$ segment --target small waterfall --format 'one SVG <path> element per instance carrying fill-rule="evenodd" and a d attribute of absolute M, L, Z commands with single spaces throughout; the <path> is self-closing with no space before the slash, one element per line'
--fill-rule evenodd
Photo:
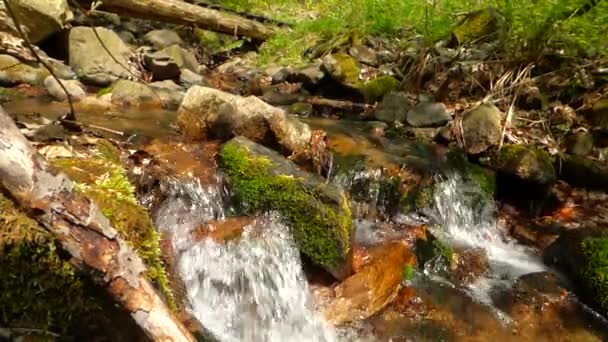
<path fill-rule="evenodd" d="M 499 278 L 506 279 L 514 279 L 524 274 L 546 271 L 547 267 L 542 262 L 530 249 L 517 243 L 504 232 L 498 225 L 496 219 L 496 210 L 493 200 L 487 197 L 477 185 L 465 182 L 460 175 L 454 174 L 436 185 L 434 196 L 434 206 L 427 214 L 437 226 L 431 229 L 433 233 L 441 239 L 453 245 L 461 247 L 475 247 L 485 249 L 491 264 L 493 273 Z"/>
<path fill-rule="evenodd" d="M 162 205 L 156 216 L 156 223 L 159 229 L 172 232 L 174 248 L 177 254 L 179 272 L 186 287 L 188 300 L 195 317 L 221 342 L 251 341 L 278 342 L 300 341 L 321 342 L 332 342 L 336 340 L 333 330 L 313 311 L 312 298 L 302 270 L 298 251 L 288 229 L 276 214 L 268 214 L 246 227 L 240 239 L 221 244 L 209 239 L 196 242 L 191 237 L 192 230 L 204 222 L 224 216 L 223 206 L 225 197 L 222 187 L 214 186 L 204 187 L 197 183 L 178 183 L 171 187 L 172 195 Z"/>

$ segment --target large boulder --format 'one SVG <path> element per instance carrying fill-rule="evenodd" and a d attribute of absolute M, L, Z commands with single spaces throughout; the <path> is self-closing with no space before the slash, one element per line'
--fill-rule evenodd
<path fill-rule="evenodd" d="M 9 55 L 0 55 L 0 83 L 4 85 L 12 85 L 24 83 L 35 85 L 40 85 L 49 74 L 47 70 L 35 64 L 31 64 L 23 63 L 14 57 Z"/>
<path fill-rule="evenodd" d="M 64 28 L 73 18 L 73 14 L 70 10 L 67 0 L 19 0 L 15 1 L 10 1 L 10 7 L 22 26 L 23 31 L 31 43 L 37 43 L 43 40 L 52 34 Z M 0 31 L 9 32 L 16 36 L 19 36 L 13 21 L 8 12 L 4 2 L 0 2 Z"/>
<path fill-rule="evenodd" d="M 462 122 L 462 131 L 467 153 L 472 154 L 478 154 L 499 143 L 502 136 L 502 127 L 501 123 L 502 117 L 500 110 L 493 105 L 489 104 L 483 104 L 463 114 Z"/>
<path fill-rule="evenodd" d="M 293 163 L 276 152 L 243 137 L 237 137 L 222 145 L 219 155 L 220 166 L 229 178 L 232 188 L 243 207 L 251 211 L 268 210 L 275 210 L 281 213 L 290 226 L 295 240 L 301 252 L 314 263 L 324 268 L 338 279 L 343 279 L 351 274 L 351 236 L 353 232 L 351 213 L 348 206 L 348 201 L 343 190 L 335 185 L 326 183 L 321 177 L 301 170 Z"/>
<path fill-rule="evenodd" d="M 406 122 L 413 127 L 433 127 L 445 125 L 447 123 L 451 120 L 451 116 L 444 104 L 440 102 L 423 102 L 418 104 L 407 112 Z"/>
<path fill-rule="evenodd" d="M 254 96 L 242 97 L 211 88 L 199 86 L 194 86 L 188 90 L 178 111 L 177 121 L 180 128 L 185 135 L 194 139 L 217 138 L 223 140 L 228 140 L 236 135 L 242 135 L 256 142 L 269 146 L 283 148 L 288 153 L 305 148 L 309 143 L 311 136 L 311 131 L 308 125 L 289 115 L 284 111 L 270 105 Z"/>
<path fill-rule="evenodd" d="M 134 73 L 130 66 L 129 59 L 133 52 L 120 38 L 117 34 L 110 30 L 98 26 L 96 30 L 107 49 L 98 40 L 92 28 L 88 27 L 76 27 L 70 30 L 69 37 L 69 64 L 73 68 L 77 75 L 82 81 L 96 85 L 105 86 L 122 78 L 125 79 L 133 75 Z M 112 55 L 107 52 L 110 51 Z"/>
<path fill-rule="evenodd" d="M 405 120 L 409 107 L 409 99 L 406 93 L 400 92 L 390 92 L 385 95 L 381 102 L 378 105 L 374 113 L 375 119 L 388 123 L 400 122 L 401 124 Z"/>
<path fill-rule="evenodd" d="M 557 240 L 544 251 L 545 263 L 554 264 L 561 268 L 574 282 L 577 288 L 579 296 L 606 317 L 608 317 L 608 229 L 604 227 L 588 227 L 563 232 Z"/>

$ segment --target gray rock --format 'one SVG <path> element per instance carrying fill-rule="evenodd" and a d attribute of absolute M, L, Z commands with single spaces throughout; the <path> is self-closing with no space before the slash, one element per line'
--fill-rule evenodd
<path fill-rule="evenodd" d="M 70 30 L 69 37 L 69 63 L 72 68 L 80 79 L 84 82 L 100 86 L 106 86 L 115 81 L 121 78 L 127 78 L 133 75 L 135 72 L 130 65 L 129 58 L 133 55 L 133 51 L 112 31 L 101 27 L 95 28 L 107 48 L 112 54 L 110 55 L 98 40 L 92 28 L 86 27 L 75 27 Z"/>
<path fill-rule="evenodd" d="M 384 96 L 382 100 L 378 105 L 376 109 L 374 114 L 376 119 L 387 123 L 404 122 L 408 111 L 409 105 L 409 100 L 406 94 L 402 92 L 390 92 Z"/>
<path fill-rule="evenodd" d="M 162 61 L 169 61 L 169 63 L 173 63 L 179 68 L 185 68 L 190 70 L 194 72 L 198 72 L 199 65 L 194 55 L 190 52 L 182 48 L 178 45 L 173 45 L 166 48 L 156 52 L 147 54 L 149 59 L 153 60 Z"/>
<path fill-rule="evenodd" d="M 350 87 L 357 87 L 361 82 L 359 79 L 361 68 L 358 62 L 351 56 L 345 53 L 338 53 L 324 56 L 322 60 L 322 66 L 324 71 L 328 74 L 336 81 Z"/>
<path fill-rule="evenodd" d="M 352 45 L 349 50 L 349 54 L 361 63 L 371 66 L 378 66 L 379 64 L 378 55 L 374 50 L 363 45 Z"/>
<path fill-rule="evenodd" d="M 185 95 L 185 89 L 174 82 L 170 80 L 164 80 L 166 81 L 153 82 L 149 84 L 149 87 L 153 89 L 156 94 L 160 97 L 163 107 L 169 109 L 173 110 L 177 109 L 180 105 Z"/>
<path fill-rule="evenodd" d="M 204 78 L 199 74 L 192 71 L 184 68 L 185 69 L 181 69 L 181 73 L 179 79 L 180 83 L 184 86 L 188 88 L 195 85 L 200 85 L 207 86 L 208 84 Z"/>
<path fill-rule="evenodd" d="M 470 154 L 478 154 L 499 143 L 502 136 L 502 126 L 501 124 L 502 114 L 498 108 L 490 104 L 483 104 L 464 114 L 462 120 L 463 137 L 465 141 L 466 151 Z"/>
<path fill-rule="evenodd" d="M 323 71 L 321 67 L 321 63 L 314 63 L 308 65 L 296 68 L 283 68 L 279 70 L 273 75 L 272 82 L 274 84 L 285 82 L 298 83 L 302 83 L 306 86 L 313 86 L 318 85 L 321 80 L 325 77 L 325 73 Z"/>
<path fill-rule="evenodd" d="M 237 135 L 242 135 L 252 140 L 266 145 L 281 146 L 287 153 L 302 149 L 309 143 L 311 136 L 311 131 L 308 125 L 287 114 L 282 110 L 272 106 L 254 96 L 244 97 L 238 96 L 214 89 L 200 86 L 194 86 L 188 90 L 178 112 L 177 120 L 180 128 L 185 135 L 194 139 L 217 138 L 223 140 L 227 140 Z"/>
<path fill-rule="evenodd" d="M 25 1 L 10 1 L 11 8 L 13 12 L 19 20 L 23 30 L 28 39 L 33 43 L 37 43 L 43 40 L 52 34 L 61 30 L 74 18 L 73 14 L 70 10 L 67 0 L 29 0 Z M 0 31 L 8 32 L 16 36 L 19 36 L 13 21 L 8 14 L 4 2 L 0 2 Z"/>
<path fill-rule="evenodd" d="M 437 102 L 424 102 L 417 105 L 407 112 L 406 122 L 413 127 L 432 127 L 441 126 L 451 121 L 451 116 L 448 112 L 446 107 L 443 103 Z"/>
<path fill-rule="evenodd" d="M 125 43 L 133 45 L 136 44 L 137 40 L 134 34 L 129 31 L 125 30 L 122 30 L 118 32 L 118 35 Z"/>
<path fill-rule="evenodd" d="M 44 81 L 43 83 L 48 93 L 52 96 L 57 100 L 62 101 L 67 101 L 67 95 L 55 78 L 49 75 Z M 79 81 L 75 80 L 61 80 L 61 82 L 68 92 L 70 96 L 73 101 L 78 101 L 85 97 L 86 93 L 83 85 Z"/>
<path fill-rule="evenodd" d="M 147 85 L 132 81 L 126 80 L 120 80 L 113 87 L 111 95 L 111 101 L 113 105 L 124 107 L 158 107 L 162 104 L 158 94 L 149 87 Z"/>
<path fill-rule="evenodd" d="M 570 155 L 562 155 L 562 159 L 556 166 L 556 168 L 559 172 L 558 176 L 569 183 L 574 186 L 597 190 L 608 191 L 608 165 L 604 162 L 585 158 L 580 156 Z"/>
<path fill-rule="evenodd" d="M 23 63 L 17 59 L 9 55 L 0 55 L 0 83 L 7 85 L 14 85 L 24 83 L 35 85 L 40 85 L 49 74 L 47 70 L 35 64 L 30 65 L 30 64 Z"/>
<path fill-rule="evenodd" d="M 145 41 L 152 45 L 155 49 L 160 50 L 176 44 L 180 45 L 184 43 L 177 33 L 171 30 L 162 29 L 160 30 L 154 30 L 149 32 L 143 37 Z"/>
<path fill-rule="evenodd" d="M 143 62 L 144 66 L 148 71 L 152 73 L 152 79 L 156 81 L 168 80 L 172 79 L 176 79 L 180 78 L 181 74 L 180 66 L 170 57 L 166 54 L 157 52 L 156 53 L 144 52 L 143 55 Z"/>
<path fill-rule="evenodd" d="M 593 137 L 590 133 L 586 132 L 577 132 L 568 136 L 566 140 L 567 152 L 573 155 L 581 156 L 585 156 L 591 153 L 593 148 Z"/>

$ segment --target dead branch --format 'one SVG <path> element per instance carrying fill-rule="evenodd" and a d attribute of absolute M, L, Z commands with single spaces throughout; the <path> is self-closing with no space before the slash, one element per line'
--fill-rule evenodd
<path fill-rule="evenodd" d="M 47 166 L 46 161 L 34 149 L 4 110 L 0 106 L 0 182 L 22 208 L 43 227 L 53 234 L 62 249 L 71 255 L 70 261 L 78 267 L 88 272 L 94 281 L 102 287 L 127 311 L 142 330 L 154 341 L 180 341 L 193 342 L 194 338 L 173 315 L 159 295 L 144 275 L 145 265 L 137 254 L 119 235 L 95 204 L 85 197 L 73 191 L 73 184 L 65 175 L 52 172 Z"/>

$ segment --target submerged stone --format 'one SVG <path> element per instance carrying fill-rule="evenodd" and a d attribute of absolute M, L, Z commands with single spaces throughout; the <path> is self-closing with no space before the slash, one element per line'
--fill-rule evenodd
<path fill-rule="evenodd" d="M 343 279 L 351 274 L 351 247 L 352 221 L 347 199 L 342 189 L 326 182 L 317 175 L 300 170 L 296 165 L 275 152 L 244 137 L 236 137 L 223 145 L 219 154 L 220 165 L 228 176 L 237 197 L 246 210 L 252 211 L 263 210 L 275 210 L 280 212 L 289 224 L 296 242 L 301 252 L 309 257 L 311 261 L 327 270 L 338 279 Z"/>

